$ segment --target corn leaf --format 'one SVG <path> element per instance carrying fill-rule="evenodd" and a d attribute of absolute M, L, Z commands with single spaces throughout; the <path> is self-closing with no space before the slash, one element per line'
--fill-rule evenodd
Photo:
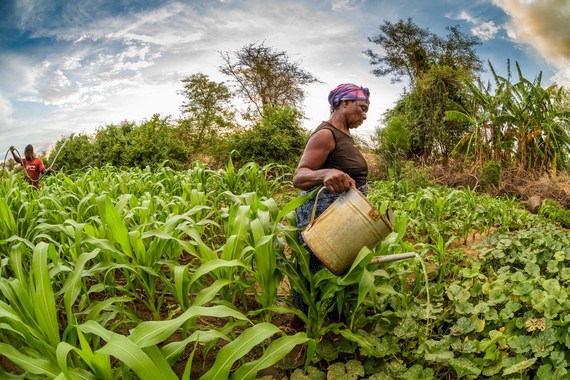
<path fill-rule="evenodd" d="M 100 212 L 105 215 L 105 218 L 108 225 L 108 232 L 120 245 L 124 253 L 131 258 L 134 258 L 133 252 L 129 237 L 128 231 L 118 211 L 107 196 L 101 196 L 105 199 L 97 199 L 100 204 Z"/>
<path fill-rule="evenodd" d="M 200 379 L 203 380 L 210 380 L 225 379 L 229 377 L 229 374 L 234 362 L 250 352 L 252 348 L 261 343 L 266 339 L 277 333 L 281 333 L 278 327 L 270 323 L 264 322 L 247 329 L 237 338 L 220 349 L 214 364 Z"/>
<path fill-rule="evenodd" d="M 48 269 L 47 257 L 49 249 L 55 251 L 54 246 L 40 241 L 34 250 L 32 265 L 32 281 L 30 281 L 30 287 L 34 289 L 33 294 L 35 312 L 35 316 L 38 324 L 50 345 L 56 348 L 60 341 L 59 327 L 57 317 L 58 312 L 56 308 L 54 295 Z"/>
<path fill-rule="evenodd" d="M 177 379 L 177 376 L 171 368 L 163 365 L 164 357 L 160 359 L 156 355 L 156 351 L 150 351 L 150 356 L 140 347 L 135 343 L 126 337 L 109 331 L 111 338 L 106 345 L 97 350 L 96 353 L 104 354 L 113 356 L 125 364 L 131 369 L 143 380 L 155 380 L 160 379 L 162 380 Z"/>
<path fill-rule="evenodd" d="M 202 265 L 198 268 L 196 270 L 192 276 L 190 282 L 190 286 L 202 276 L 210 273 L 214 271 L 219 268 L 234 267 L 238 266 L 239 267 L 248 268 L 242 261 L 237 259 L 228 261 L 220 259 L 215 259 L 207 262 Z"/>
<path fill-rule="evenodd" d="M 218 279 L 211 285 L 206 288 L 202 289 L 193 300 L 193 306 L 202 306 L 206 304 L 215 298 L 219 293 L 221 289 L 234 282 L 226 279 Z"/>
<path fill-rule="evenodd" d="M 49 378 L 54 378 L 61 372 L 56 363 L 44 358 L 33 357 L 22 353 L 12 346 L 4 343 L 0 343 L 0 353 L 25 371 L 35 374 L 47 376 Z"/>
<path fill-rule="evenodd" d="M 213 330 L 198 330 L 193 333 L 188 337 L 181 341 L 177 341 L 170 343 L 160 349 L 169 363 L 172 364 L 177 360 L 184 351 L 187 345 L 192 342 L 201 343 L 207 343 L 219 339 L 223 339 L 229 342 L 230 338 L 228 336 L 219 331 Z"/>
<path fill-rule="evenodd" d="M 289 353 L 292 351 L 295 346 L 302 344 L 310 340 L 305 333 L 298 333 L 292 336 L 284 336 L 272 342 L 264 353 L 261 358 L 245 364 L 239 368 L 231 377 L 231 379 L 240 380 L 244 380 L 255 379 L 257 373 L 261 370 L 270 367 L 285 357 Z"/>
<path fill-rule="evenodd" d="M 220 305 L 211 307 L 192 306 L 180 316 L 174 319 L 165 321 L 149 321 L 143 322 L 133 329 L 129 338 L 140 347 L 146 347 L 160 343 L 171 337 L 174 332 L 184 323 L 193 318 L 201 316 L 206 316 L 222 318 L 231 317 L 243 320 L 248 320 L 243 314 L 226 306 Z"/>

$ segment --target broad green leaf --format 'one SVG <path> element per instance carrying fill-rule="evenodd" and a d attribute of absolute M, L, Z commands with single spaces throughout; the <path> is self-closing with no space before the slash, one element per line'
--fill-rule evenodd
<path fill-rule="evenodd" d="M 189 284 L 190 286 L 202 276 L 208 274 L 209 274 L 217 269 L 221 268 L 234 267 L 241 267 L 247 269 L 248 267 L 241 260 L 237 259 L 228 261 L 220 259 L 214 259 L 202 264 L 199 268 L 198 267 L 192 276 Z"/>
<path fill-rule="evenodd" d="M 182 341 L 176 341 L 168 344 L 161 348 L 161 350 L 165 357 L 167 361 L 171 364 L 175 362 L 184 351 L 188 344 L 193 342 L 198 343 L 207 343 L 219 339 L 230 341 L 230 338 L 226 335 L 219 331 L 213 330 L 198 330 L 193 333 L 187 338 Z"/>
<path fill-rule="evenodd" d="M 322 187 L 317 187 L 308 193 L 298 196 L 290 201 L 285 205 L 281 209 L 275 221 L 278 224 L 286 215 L 295 210 L 295 209 L 313 199 L 321 188 Z"/>
<path fill-rule="evenodd" d="M 305 333 L 298 333 L 292 336 L 284 336 L 272 342 L 265 351 L 261 358 L 245 364 L 240 367 L 231 377 L 231 379 L 239 380 L 254 379 L 258 372 L 273 365 L 285 357 L 289 353 L 292 351 L 295 346 L 302 344 L 310 340 Z"/>
<path fill-rule="evenodd" d="M 47 259 L 49 250 L 55 250 L 54 246 L 41 242 L 34 248 L 30 285 L 33 290 L 35 316 L 42 332 L 55 350 L 60 341 L 59 327 L 57 316 L 58 312 L 55 303 L 55 298 L 52 287 L 52 283 L 49 275 Z"/>
<path fill-rule="evenodd" d="M 158 364 L 155 361 L 161 362 L 166 360 L 162 357 L 160 361 L 150 356 L 140 347 L 135 343 L 126 337 L 121 335 L 110 332 L 112 338 L 102 347 L 95 352 L 113 356 L 123 362 L 137 374 L 142 380 L 171 379 L 178 379 L 175 373 L 170 367 Z M 155 354 L 154 350 L 152 353 Z"/>
<path fill-rule="evenodd" d="M 119 243 L 125 254 L 131 258 L 134 258 L 133 250 L 129 238 L 129 232 L 124 224 L 122 219 L 117 210 L 108 197 L 103 195 L 97 199 L 101 204 L 103 206 L 100 212 L 105 215 L 106 222 L 108 223 L 108 230 L 111 236 Z M 105 197 L 100 200 L 101 197 Z"/>
<path fill-rule="evenodd" d="M 454 358 L 450 359 L 450 363 L 453 367 L 460 378 L 464 377 L 479 376 L 481 372 L 477 365 L 467 358 L 463 357 L 458 358 Z"/>
<path fill-rule="evenodd" d="M 228 378 L 231 369 L 235 361 L 249 353 L 251 349 L 265 340 L 277 333 L 281 333 L 278 327 L 270 323 L 263 322 L 249 328 L 240 334 L 240 336 L 220 349 L 214 364 L 200 379 L 203 380 L 211 380 L 224 379 Z"/>
<path fill-rule="evenodd" d="M 44 358 L 33 357 L 22 353 L 12 346 L 4 343 L 0 343 L 0 351 L 3 355 L 16 364 L 16 365 L 24 370 L 34 374 L 43 375 L 53 379 L 61 372 L 56 363 Z"/>
<path fill-rule="evenodd" d="M 75 368 L 68 368 L 67 361 L 67 356 L 70 351 L 75 351 L 79 354 L 80 350 L 66 342 L 61 342 L 58 346 L 56 351 L 57 355 L 57 361 L 60 368 L 61 369 L 65 379 L 88 379 L 95 380 L 96 376 L 93 374 L 83 370 L 79 371 Z"/>
<path fill-rule="evenodd" d="M 140 324 L 133 329 L 129 338 L 140 347 L 146 347 L 160 343 L 171 337 L 174 332 L 183 324 L 189 320 L 196 317 L 205 316 L 222 318 L 231 317 L 242 320 L 248 320 L 243 314 L 226 306 L 220 305 L 212 307 L 192 306 L 177 318 L 171 320 L 157 321 L 147 321 Z"/>
<path fill-rule="evenodd" d="M 336 333 L 340 334 L 347 339 L 358 344 L 366 353 L 372 356 L 379 356 L 378 350 L 363 336 L 357 333 L 355 333 L 347 329 L 341 329 L 335 328 L 332 330 Z"/>
<path fill-rule="evenodd" d="M 514 365 L 511 366 L 505 369 L 502 374 L 503 376 L 507 376 L 512 374 L 519 373 L 524 370 L 531 367 L 535 363 L 537 359 L 535 358 L 530 358 L 532 359 L 523 360 Z"/>
<path fill-rule="evenodd" d="M 201 290 L 196 296 L 193 301 L 193 306 L 202 306 L 213 300 L 219 293 L 221 289 L 234 282 L 226 279 L 218 279 L 211 285 Z"/>

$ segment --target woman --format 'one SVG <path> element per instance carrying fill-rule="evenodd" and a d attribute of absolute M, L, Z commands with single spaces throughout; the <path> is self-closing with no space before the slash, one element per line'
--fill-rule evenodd
<path fill-rule="evenodd" d="M 327 208 L 344 192 L 355 186 L 366 196 L 368 167 L 366 160 L 358 149 L 351 135 L 351 130 L 359 127 L 366 119 L 369 106 L 369 89 L 352 84 L 341 84 L 330 92 L 328 98 L 331 111 L 330 118 L 320 124 L 310 137 L 293 177 L 293 185 L 305 193 L 320 185 L 326 188 L 319 194 L 315 217 L 317 217 Z M 315 199 L 300 206 L 296 211 L 297 227 L 304 228 L 309 224 Z M 310 263 L 310 270 L 315 273 L 322 268 L 323 264 L 311 252 Z M 306 313 L 306 307 L 297 292 L 293 292 L 293 303 Z M 299 234 L 300 243 L 304 243 L 301 235 Z M 298 319 L 291 322 L 293 328 Z"/>
<path fill-rule="evenodd" d="M 341 84 L 330 92 L 328 99 L 331 109 L 330 120 L 322 122 L 309 138 L 300 161 L 293 177 L 293 185 L 306 192 L 317 186 L 323 185 L 327 188 L 320 194 L 317 209 L 316 217 L 321 213 L 343 192 L 349 190 L 351 186 L 355 186 L 366 195 L 368 167 L 366 160 L 356 146 L 351 135 L 351 129 L 358 128 L 366 118 L 369 107 L 369 89 L 352 84 Z M 308 225 L 314 202 L 313 200 L 296 209 L 298 226 L 303 228 Z"/>

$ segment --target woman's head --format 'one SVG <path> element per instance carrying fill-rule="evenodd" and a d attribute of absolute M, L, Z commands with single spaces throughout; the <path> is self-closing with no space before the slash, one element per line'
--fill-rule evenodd
<path fill-rule="evenodd" d="M 344 84 L 340 84 L 334 89 L 329 92 L 328 101 L 329 101 L 331 113 L 336 109 L 337 109 L 341 102 L 346 100 L 350 101 L 351 100 L 363 100 L 369 103 L 369 98 L 370 94 L 369 89 L 364 87 L 349 83 Z"/>

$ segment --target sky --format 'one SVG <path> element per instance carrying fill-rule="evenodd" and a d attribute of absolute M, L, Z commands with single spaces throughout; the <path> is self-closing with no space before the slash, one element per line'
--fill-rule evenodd
<path fill-rule="evenodd" d="M 93 134 L 100 128 L 125 121 L 140 123 L 155 115 L 180 117 L 182 79 L 197 73 L 207 74 L 212 81 L 225 82 L 231 80 L 220 73 L 221 52 L 232 53 L 252 43 L 261 43 L 278 51 L 286 52 L 290 59 L 323 83 L 306 86 L 303 127 L 310 131 L 329 116 L 328 92 L 341 83 L 354 83 L 369 88 L 371 93 L 368 119 L 354 132 L 365 138 L 381 125 L 381 117 L 403 93 L 405 83 L 391 83 L 390 77 L 376 77 L 371 72 L 374 67 L 362 52 L 369 49 L 381 54 L 380 47 L 370 41 L 385 21 L 395 22 L 409 18 L 417 25 L 443 37 L 447 34 L 446 27 L 458 25 L 463 33 L 479 37 L 482 43 L 475 50 L 483 62 L 490 61 L 499 75 L 507 75 L 507 60 L 519 63 L 526 79 L 533 79 L 542 71 L 544 86 L 556 83 L 570 88 L 570 0 L 148 0 L 0 0 L 0 158 L 13 144 L 21 153 L 27 144 L 33 144 L 37 152 L 50 151 L 57 141 L 72 134 Z"/>

